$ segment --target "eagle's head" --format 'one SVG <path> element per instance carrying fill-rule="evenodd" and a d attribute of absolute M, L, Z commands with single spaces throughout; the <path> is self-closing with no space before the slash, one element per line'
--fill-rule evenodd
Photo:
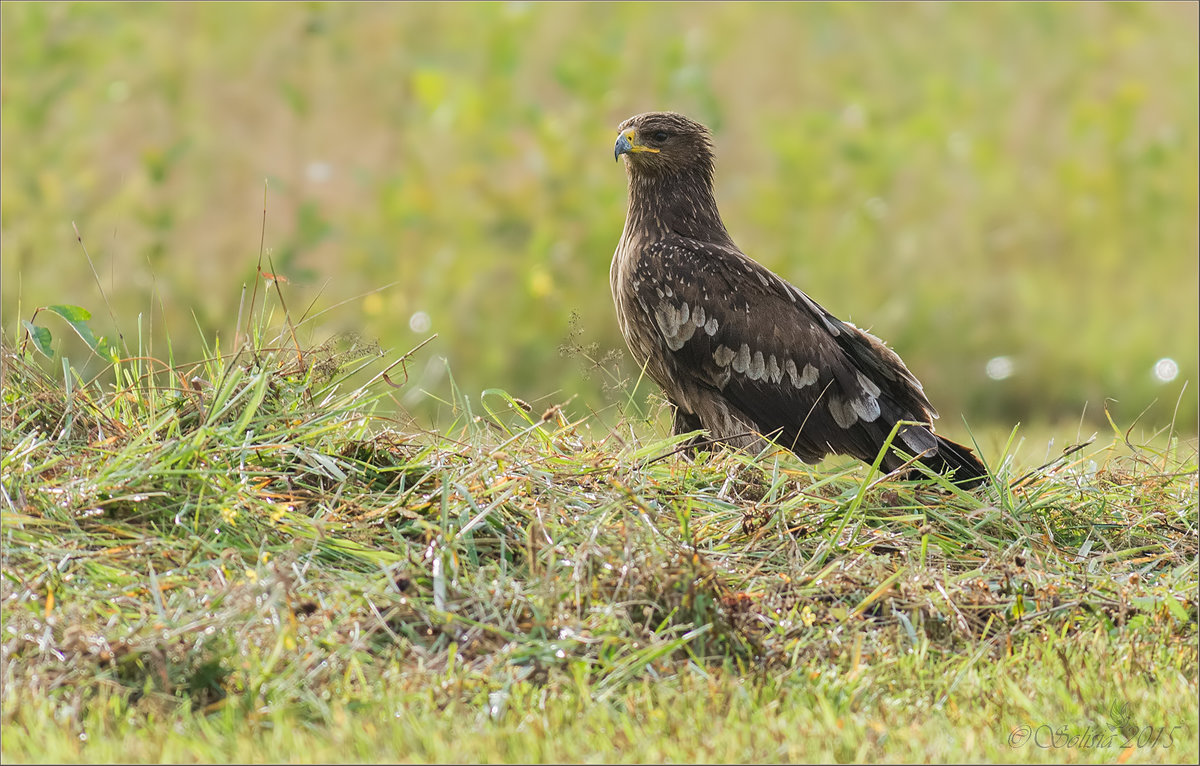
<path fill-rule="evenodd" d="M 669 112 L 648 112 L 631 117 L 620 123 L 613 158 L 625 157 L 626 165 L 631 174 L 656 175 L 696 171 L 712 176 L 713 155 L 711 134 L 705 126 L 677 113 Z"/>

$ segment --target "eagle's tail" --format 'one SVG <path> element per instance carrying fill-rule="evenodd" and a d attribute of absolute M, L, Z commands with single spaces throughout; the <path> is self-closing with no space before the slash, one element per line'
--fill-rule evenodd
<path fill-rule="evenodd" d="M 986 482 L 988 475 L 985 466 L 974 454 L 972 449 L 935 434 L 938 445 L 936 455 L 920 458 L 919 462 L 937 473 L 948 476 L 953 472 L 952 482 L 964 489 L 974 489 Z"/>

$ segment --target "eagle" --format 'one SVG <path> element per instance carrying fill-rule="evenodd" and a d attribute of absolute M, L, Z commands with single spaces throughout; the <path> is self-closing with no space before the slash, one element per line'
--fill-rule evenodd
<path fill-rule="evenodd" d="M 852 456 L 870 464 L 875 461 L 897 423 L 901 423 L 881 464 L 889 472 L 911 465 L 903 452 L 964 488 L 976 487 L 986 479 L 986 469 L 969 448 L 935 434 L 932 421 L 938 416 L 921 385 L 899 357 L 877 337 L 833 316 L 798 288 L 742 253 L 728 233 L 715 199 L 713 138 L 706 126 L 674 112 L 650 112 L 630 117 L 619 125 L 613 159 L 624 158 L 628 181 L 628 207 L 624 228 L 611 265 L 610 282 L 620 329 L 632 354 L 673 405 L 675 434 L 705 431 L 713 442 L 759 452 L 772 441 L 812 464 L 831 453 Z"/>

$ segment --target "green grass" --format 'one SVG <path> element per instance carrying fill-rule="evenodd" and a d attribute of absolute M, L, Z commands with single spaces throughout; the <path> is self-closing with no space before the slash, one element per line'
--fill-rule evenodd
<path fill-rule="evenodd" d="M 1197 483 L 1195 442 L 1166 432 L 1138 445 L 1116 431 L 1045 466 L 1013 449 L 986 453 L 997 474 L 991 488 L 968 495 L 941 481 L 899 482 L 839 461 L 807 467 L 785 455 L 673 454 L 680 440 L 619 410 L 579 415 L 570 404 L 540 413 L 501 391 L 447 398 L 453 422 L 433 433 L 388 418 L 407 359 L 349 342 L 308 350 L 288 344 L 287 322 L 277 334 L 250 333 L 251 349 L 187 366 L 130 353 L 93 382 L 64 363 L 61 381 L 5 340 L 3 352 L 3 745 L 5 761 L 926 761 L 987 760 L 1188 762 L 1197 759 Z"/>
<path fill-rule="evenodd" d="M 0 415 L 0 745 L 7 761 L 953 761 L 1194 762 L 1198 759 L 1197 293 L 1198 75 L 1196 4 L 77 4 L 0 4 L 4 150 L 0 157 L 2 396 Z M 679 453 L 652 387 L 627 365 L 605 282 L 624 207 L 624 176 L 609 158 L 618 120 L 651 108 L 682 109 L 716 129 L 719 201 L 737 242 L 841 316 L 886 337 L 924 382 L 949 437 L 977 444 L 996 480 L 973 495 L 938 480 L 900 482 L 839 458 L 807 467 L 786 454 Z M 1178 362 L 1178 378 L 1160 383 L 1149 371 L 1164 356 Z M 1012 376 L 990 381 L 984 364 L 1004 355 Z"/>

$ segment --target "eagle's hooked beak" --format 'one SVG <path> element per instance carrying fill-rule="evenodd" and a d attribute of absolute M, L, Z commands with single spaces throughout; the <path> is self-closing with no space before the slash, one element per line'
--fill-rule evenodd
<path fill-rule="evenodd" d="M 614 160 L 619 159 L 620 155 L 628 153 L 648 152 L 657 153 L 658 149 L 651 148 L 637 142 L 637 136 L 634 128 L 628 128 L 619 134 L 614 147 Z"/>
<path fill-rule="evenodd" d="M 633 145 L 631 139 L 635 134 L 632 128 L 619 134 L 614 147 L 614 160 L 618 160 L 621 155 L 633 151 Z"/>

